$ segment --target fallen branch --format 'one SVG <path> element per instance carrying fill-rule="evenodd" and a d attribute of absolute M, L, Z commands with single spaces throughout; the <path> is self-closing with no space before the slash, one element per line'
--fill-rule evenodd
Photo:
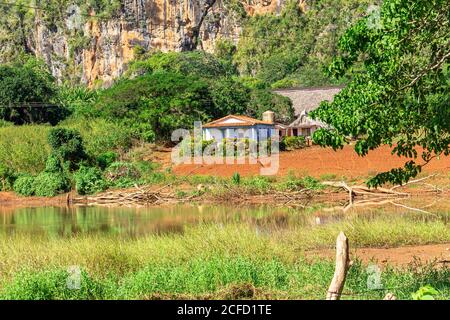
<path fill-rule="evenodd" d="M 402 185 L 398 185 L 394 186 L 388 190 L 392 190 L 391 191 L 398 188 L 403 187 L 410 184 L 418 183 L 422 181 L 426 180 L 432 177 L 436 176 L 436 174 L 433 174 L 426 177 L 420 179 L 412 180 Z"/>

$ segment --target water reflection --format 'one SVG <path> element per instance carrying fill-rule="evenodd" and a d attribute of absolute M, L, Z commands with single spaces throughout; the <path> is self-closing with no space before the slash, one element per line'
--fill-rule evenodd
<path fill-rule="evenodd" d="M 132 208 L 82 207 L 73 207 L 69 208 L 59 207 L 20 208 L 12 209 L 0 208 L 0 234 L 13 235 L 19 234 L 38 235 L 54 237 L 70 237 L 82 234 L 119 236 L 124 237 L 140 237 L 145 235 L 154 234 L 182 233 L 186 226 L 204 224 L 223 224 L 238 223 L 254 226 L 258 233 L 267 234 L 295 227 L 317 227 L 342 221 L 355 219 L 369 222 L 384 216 L 388 218 L 394 215 L 403 219 L 424 223 L 437 220 L 447 223 L 450 219 L 450 201 L 444 198 L 439 201 L 434 201 L 434 205 L 426 208 L 431 214 L 416 212 L 403 208 L 392 206 L 357 208 L 344 212 L 338 208 L 331 209 L 319 204 L 308 208 L 296 208 L 265 206 L 266 205 L 234 207 L 211 205 L 182 205 L 167 207 Z M 408 205 L 424 205 L 434 199 L 410 199 Z"/>

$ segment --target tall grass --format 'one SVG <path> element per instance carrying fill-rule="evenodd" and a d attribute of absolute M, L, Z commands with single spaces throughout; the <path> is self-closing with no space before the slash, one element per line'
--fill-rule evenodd
<path fill-rule="evenodd" d="M 275 259 L 267 260 L 245 258 L 241 257 L 216 256 L 206 260 L 195 258 L 188 261 L 157 263 L 150 262 L 137 271 L 121 276 L 112 272 L 103 277 L 82 270 L 78 289 L 71 289 L 67 286 L 68 272 L 62 268 L 46 268 L 46 270 L 35 272 L 24 270 L 15 275 L 12 279 L 3 282 L 0 292 L 0 299 L 124 299 L 181 298 L 262 298 L 323 299 L 334 270 L 333 263 L 328 261 L 317 261 L 310 263 L 300 260 L 293 264 L 288 265 Z M 450 269 L 435 269 L 426 266 L 421 268 L 412 267 L 405 270 L 397 270 L 389 268 L 382 273 L 381 282 L 385 287 L 380 290 L 372 290 L 367 286 L 368 272 L 360 263 L 357 262 L 350 268 L 343 294 L 343 299 L 380 299 L 388 292 L 392 292 L 400 299 L 411 299 L 411 294 L 423 285 L 430 284 L 439 291 L 438 299 L 448 299 L 450 295 L 449 277 Z"/>
<path fill-rule="evenodd" d="M 44 169 L 46 160 L 50 152 L 50 147 L 47 141 L 48 132 L 52 128 L 47 125 L 25 125 L 21 126 L 8 126 L 0 127 L 0 163 L 5 164 L 16 172 L 36 174 L 40 172 Z M 68 120 L 60 124 L 59 126 L 78 130 L 82 135 L 85 147 L 89 155 L 95 157 L 105 152 L 114 150 L 120 153 L 126 152 L 132 146 L 132 133 L 126 128 L 117 124 L 112 123 L 102 119 L 94 119 L 92 120 Z"/>
<path fill-rule="evenodd" d="M 132 145 L 132 140 L 133 134 L 130 129 L 122 125 L 108 121 L 104 119 L 92 119 L 88 120 L 70 119 L 61 123 L 60 126 L 75 129 L 80 132 L 83 138 L 85 148 L 87 153 L 95 157 L 103 153 L 114 150 L 120 153 L 124 153 L 130 149 Z"/>
<path fill-rule="evenodd" d="M 123 299 L 167 297 L 204 297 L 213 298 L 234 297 L 235 291 L 247 294 L 251 298 L 323 298 L 333 273 L 333 260 L 305 260 L 301 250 L 323 247 L 332 248 L 337 230 L 344 229 L 351 240 L 352 247 L 374 242 L 381 245 L 391 245 L 408 243 L 408 238 L 423 234 L 421 241 L 449 240 L 448 226 L 434 222 L 413 226 L 414 221 L 386 220 L 371 223 L 344 222 L 335 226 L 328 225 L 266 233 L 264 228 L 234 223 L 227 225 L 216 224 L 185 228 L 182 234 L 154 235 L 136 239 L 127 239 L 115 237 L 85 235 L 69 238 L 60 238 L 32 235 L 0 236 L 0 298 L 29 299 Z M 440 298 L 450 298 L 449 269 L 436 269 L 426 265 L 401 269 L 386 268 L 382 274 L 384 285 L 400 298 L 410 298 L 410 293 L 428 283 L 442 292 Z M 358 262 L 351 267 L 344 298 L 382 298 L 385 290 L 371 291 L 367 289 L 367 269 Z M 68 266 L 79 266 L 82 271 L 82 285 L 80 290 L 69 290 L 66 286 Z M 399 227 L 397 232 L 394 227 L 388 228 L 389 224 Z M 369 230 L 375 230 L 367 236 Z"/>
<path fill-rule="evenodd" d="M 21 126 L 10 126 L 0 127 L 0 163 L 4 164 L 10 168 L 17 172 L 36 174 L 44 169 L 46 160 L 50 152 L 50 147 L 47 142 L 47 136 L 51 127 L 43 125 L 25 125 Z"/>

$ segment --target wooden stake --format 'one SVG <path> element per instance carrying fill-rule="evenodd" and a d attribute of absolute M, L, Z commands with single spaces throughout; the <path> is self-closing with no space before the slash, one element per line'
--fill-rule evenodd
<path fill-rule="evenodd" d="M 334 275 L 327 293 L 326 300 L 339 300 L 344 286 L 349 265 L 349 247 L 348 240 L 344 233 L 341 231 L 337 238 L 336 245 L 336 267 Z"/>

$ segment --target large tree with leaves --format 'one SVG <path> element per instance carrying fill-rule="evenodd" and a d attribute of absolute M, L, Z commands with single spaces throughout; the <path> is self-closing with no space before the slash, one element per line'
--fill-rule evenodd
<path fill-rule="evenodd" d="M 379 174 L 368 182 L 372 187 L 388 182 L 399 184 L 404 183 L 419 173 L 422 167 L 436 157 L 449 155 L 450 151 L 450 81 L 448 64 L 450 56 L 450 2 L 446 0 L 385 0 L 379 11 L 375 10 L 346 31 L 339 41 L 340 54 L 330 66 L 328 72 L 336 76 L 342 76 L 351 69 L 359 61 L 363 63 L 363 71 L 354 75 L 350 84 L 335 97 L 333 102 L 325 102 L 314 112 L 313 116 L 331 125 L 331 129 L 317 131 L 313 139 L 322 146 L 330 146 L 336 149 L 341 148 L 353 137 L 358 137 L 354 150 L 361 156 L 384 144 L 391 145 L 393 154 L 412 158 L 403 167 Z"/>

